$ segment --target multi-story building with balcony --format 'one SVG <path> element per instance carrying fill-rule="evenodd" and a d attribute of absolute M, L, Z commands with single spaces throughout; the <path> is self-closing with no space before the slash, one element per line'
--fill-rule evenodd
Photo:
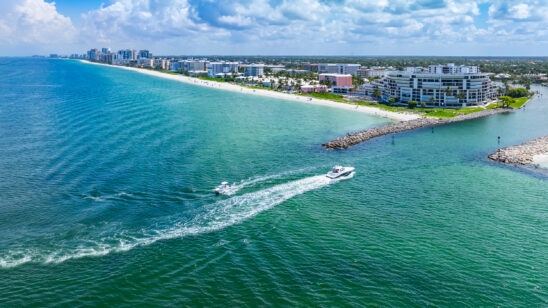
<path fill-rule="evenodd" d="M 478 72 L 477 67 L 466 67 L 462 66 L 457 70 L 444 70 L 442 66 L 440 74 L 438 68 L 429 68 L 429 72 L 417 72 L 416 70 L 388 72 L 386 77 L 378 81 L 378 88 L 382 90 L 382 99 L 387 101 L 391 98 L 395 98 L 399 102 L 405 103 L 409 101 L 424 102 L 429 106 L 450 107 L 457 107 L 483 105 L 492 101 L 497 98 L 497 86 L 492 82 L 487 74 Z"/>

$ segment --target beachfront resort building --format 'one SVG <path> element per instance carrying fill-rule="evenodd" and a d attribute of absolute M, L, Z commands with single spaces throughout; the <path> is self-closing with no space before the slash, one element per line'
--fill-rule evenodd
<path fill-rule="evenodd" d="M 392 98 L 399 102 L 404 103 L 411 101 L 415 101 L 419 103 L 424 102 L 429 106 L 450 107 L 458 107 L 482 105 L 490 102 L 496 99 L 497 95 L 497 87 L 495 83 L 491 81 L 488 74 L 479 72 L 476 66 L 455 66 L 450 64 L 445 66 L 430 66 L 427 71 L 414 68 L 406 71 L 396 71 L 388 72 L 386 77 L 379 80 L 373 83 L 369 87 L 370 91 L 374 91 L 375 87 L 382 91 L 382 98 L 385 102 Z"/>
<path fill-rule="evenodd" d="M 251 64 L 244 67 L 244 75 L 247 76 L 263 76 L 264 74 L 265 65 L 263 64 Z"/>
<path fill-rule="evenodd" d="M 231 73 L 237 73 L 240 63 L 238 62 L 230 62 L 222 61 L 220 62 L 208 62 L 207 65 L 208 76 L 211 77 L 221 77 Z"/>
<path fill-rule="evenodd" d="M 301 87 L 301 92 L 304 93 L 324 93 L 328 92 L 328 90 L 327 86 L 323 85 L 304 85 L 302 86 Z"/>
<path fill-rule="evenodd" d="M 208 61 L 204 60 L 197 60 L 189 59 L 191 60 L 186 60 L 172 61 L 170 65 L 170 71 L 181 71 L 188 72 L 189 74 L 197 72 L 201 75 L 205 72 L 207 76 L 207 67 Z"/>
<path fill-rule="evenodd" d="M 347 93 L 353 88 L 352 79 L 352 75 L 348 74 L 330 74 L 324 73 L 326 74 L 320 74 L 319 77 L 320 82 L 326 83 L 326 85 L 331 87 L 331 93 L 343 94 Z"/>

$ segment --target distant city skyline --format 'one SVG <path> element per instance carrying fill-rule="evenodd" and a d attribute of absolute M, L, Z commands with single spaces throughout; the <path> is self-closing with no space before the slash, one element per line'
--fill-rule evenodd
<path fill-rule="evenodd" d="M 546 56 L 548 48 L 548 1 L 445 1 L 427 0 L 393 1 L 363 1 L 353 0 L 339 1 L 305 0 L 300 1 L 272 0 L 199 1 L 195 0 L 112 0 L 108 1 L 88 0 L 81 1 L 3 0 L 0 7 L 3 13 L 0 17 L 0 56 L 23 56 L 54 53 L 64 54 L 83 53 L 91 47 L 150 49 L 157 55 L 196 55 L 200 54 L 235 55 L 379 55 L 496 56 Z"/>

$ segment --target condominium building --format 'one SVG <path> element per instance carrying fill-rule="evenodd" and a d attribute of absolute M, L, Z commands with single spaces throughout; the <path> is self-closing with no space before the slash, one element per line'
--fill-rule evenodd
<path fill-rule="evenodd" d="M 308 62 L 301 64 L 303 65 L 303 69 L 308 71 L 317 72 L 318 72 L 318 64 L 313 64 Z"/>
<path fill-rule="evenodd" d="M 217 75 L 222 76 L 229 73 L 237 73 L 238 71 L 239 66 L 239 62 L 227 62 L 224 61 L 220 62 L 209 62 L 207 65 L 208 76 L 211 77 L 217 77 Z"/>
<path fill-rule="evenodd" d="M 448 63 L 450 64 L 442 65 L 430 65 L 427 71 L 431 74 L 474 74 L 479 72 L 478 67 L 476 66 L 466 66 L 464 65 L 456 66 L 452 63 Z"/>
<path fill-rule="evenodd" d="M 387 71 L 388 70 L 376 69 L 358 69 L 355 75 L 362 77 L 370 78 L 379 77 L 383 77 L 386 75 Z"/>
<path fill-rule="evenodd" d="M 346 74 L 355 75 L 357 71 L 361 67 L 360 64 L 340 64 L 328 63 L 324 63 L 322 64 L 318 64 L 318 73 L 323 74 L 321 73 L 340 74 Z"/>
<path fill-rule="evenodd" d="M 169 70 L 170 66 L 170 60 L 166 59 L 154 59 L 153 62 L 153 67 L 157 69 L 165 70 Z"/>
<path fill-rule="evenodd" d="M 101 51 L 98 49 L 95 48 L 88 51 L 87 52 L 87 59 L 93 61 L 99 61 L 100 59 Z"/>
<path fill-rule="evenodd" d="M 138 53 L 138 57 L 142 59 L 148 59 L 153 57 L 151 52 L 148 50 L 140 50 Z"/>
<path fill-rule="evenodd" d="M 326 81 L 331 87 L 333 93 L 347 93 L 353 88 L 352 79 L 352 75 L 348 74 L 319 74 L 319 81 Z"/>
<path fill-rule="evenodd" d="M 207 66 L 208 62 L 204 60 L 181 60 L 179 61 L 172 61 L 170 65 L 170 70 L 173 71 L 178 71 L 193 72 L 198 71 L 200 72 L 207 71 Z"/>
<path fill-rule="evenodd" d="M 136 60 L 137 58 L 137 51 L 135 50 L 130 49 L 127 49 L 123 50 L 119 50 L 118 53 L 118 59 L 127 60 Z"/>
<path fill-rule="evenodd" d="M 383 99 L 387 102 L 389 98 L 394 98 L 400 102 L 405 103 L 409 101 L 425 102 L 427 105 L 445 107 L 458 107 L 478 105 L 482 105 L 496 99 L 497 95 L 497 86 L 492 82 L 487 74 L 477 72 L 477 68 L 467 68 L 461 67 L 459 72 L 451 70 L 445 70 L 442 68 L 443 73 L 415 72 L 417 70 L 388 72 L 386 77 L 378 81 L 378 88 L 382 90 Z M 438 72 L 438 68 L 433 68 L 433 71 Z M 473 70 L 476 73 L 466 73 Z"/>
<path fill-rule="evenodd" d="M 267 65 L 266 67 L 270 69 L 273 74 L 283 71 L 287 70 L 286 69 L 284 65 Z"/>
<path fill-rule="evenodd" d="M 264 71 L 265 65 L 263 64 L 252 64 L 245 66 L 245 76 L 262 76 L 264 75 Z"/>

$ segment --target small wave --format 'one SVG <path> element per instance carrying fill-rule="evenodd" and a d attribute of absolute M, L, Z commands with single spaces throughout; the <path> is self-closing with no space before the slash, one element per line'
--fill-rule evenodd
<path fill-rule="evenodd" d="M 118 197 L 132 197 L 133 195 L 134 194 L 123 192 L 119 192 L 119 193 L 108 195 L 100 196 L 86 195 L 88 194 L 83 195 L 83 198 L 86 199 L 90 199 L 97 202 L 102 202 L 108 200 L 116 200 L 121 199 Z"/>
<path fill-rule="evenodd" d="M 59 247 L 52 251 L 42 251 L 32 250 L 7 252 L 8 254 L 0 257 L 0 267 L 5 268 L 14 267 L 28 262 L 43 263 L 60 263 L 70 259 L 94 256 L 103 256 L 113 252 L 127 251 L 139 246 L 145 246 L 161 240 L 171 239 L 184 237 L 216 231 L 240 223 L 289 199 L 309 191 L 318 189 L 339 181 L 353 177 L 354 173 L 346 177 L 338 179 L 330 179 L 323 175 L 313 176 L 273 186 L 265 189 L 218 201 L 206 206 L 202 212 L 189 221 L 180 221 L 167 228 L 152 230 L 147 230 L 130 236 L 126 233 L 103 238 L 95 241 L 86 241 L 81 238 L 80 242 L 90 243 L 87 247 L 82 246 L 72 247 Z"/>

